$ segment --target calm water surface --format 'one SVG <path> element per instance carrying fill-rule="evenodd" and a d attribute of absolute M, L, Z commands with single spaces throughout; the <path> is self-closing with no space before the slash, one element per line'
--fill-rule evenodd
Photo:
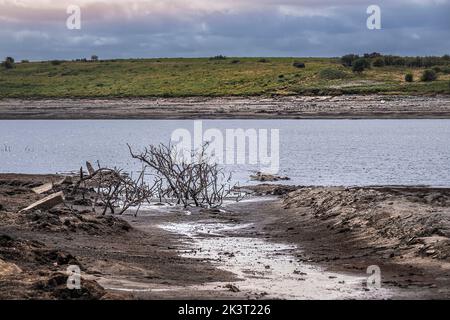
<path fill-rule="evenodd" d="M 292 177 L 291 184 L 314 185 L 384 185 L 388 184 L 450 186 L 450 120 L 212 120 L 203 122 L 203 128 L 233 129 L 240 128 L 255 128 L 280 129 L 280 174 Z M 88 160 L 94 162 L 98 160 L 105 165 L 116 166 L 130 170 L 137 170 L 140 165 L 129 157 L 126 142 L 137 148 L 162 142 L 167 143 L 173 130 L 180 128 L 193 129 L 193 121 L 187 120 L 132 120 L 40 121 L 14 121 L 0 121 L 0 172 L 39 173 L 52 173 L 76 170 Z M 253 171 L 258 170 L 258 166 L 234 165 L 225 169 L 234 172 L 233 177 L 243 183 L 248 183 L 248 177 Z"/>

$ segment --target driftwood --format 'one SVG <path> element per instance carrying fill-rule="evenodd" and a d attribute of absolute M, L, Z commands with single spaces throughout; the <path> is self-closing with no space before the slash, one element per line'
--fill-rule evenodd
<path fill-rule="evenodd" d="M 58 192 L 53 194 L 52 194 L 34 203 L 24 209 L 20 211 L 21 213 L 33 210 L 41 209 L 42 210 L 48 210 L 64 202 L 64 196 L 63 192 Z"/>
<path fill-rule="evenodd" d="M 202 146 L 201 150 L 193 151 L 188 161 L 179 158 L 174 147 L 162 145 L 156 146 L 150 146 L 141 153 L 134 153 L 129 145 L 129 151 L 132 157 L 140 161 L 142 165 L 142 169 L 136 178 L 120 169 L 103 167 L 97 162 L 98 167 L 94 168 L 91 163 L 86 162 L 87 174 L 81 167 L 78 178 L 67 177 L 56 183 L 50 182 L 33 189 L 34 193 L 42 194 L 54 190 L 62 190 L 70 193 L 70 199 L 81 194 L 84 201 L 87 194 L 92 200 L 92 208 L 94 212 L 99 206 L 103 208 L 102 215 L 106 214 L 108 210 L 113 214 L 122 214 L 132 208 L 136 209 L 136 215 L 144 203 L 150 203 L 154 199 L 159 199 L 159 202 L 170 202 L 186 206 L 193 206 L 208 208 L 219 208 L 227 197 L 234 198 L 238 201 L 241 197 L 240 191 L 235 191 L 234 186 L 230 185 L 231 175 L 226 175 L 221 167 L 209 159 L 206 152 L 208 145 Z M 25 208 L 21 212 L 37 209 L 49 209 L 65 201 L 63 191 L 53 194 Z M 146 174 L 147 169 L 152 170 L 151 174 Z M 60 186 L 67 184 L 67 188 Z"/>
<path fill-rule="evenodd" d="M 33 192 L 37 194 L 42 194 L 50 191 L 54 188 L 54 184 L 51 182 L 49 182 L 37 187 L 33 188 L 32 189 Z"/>
<path fill-rule="evenodd" d="M 37 194 L 41 194 L 46 193 L 54 189 L 55 187 L 60 186 L 64 184 L 72 184 L 72 177 L 68 176 L 65 177 L 59 181 L 55 182 L 49 182 L 34 188 L 32 188 L 32 191 Z"/>
<path fill-rule="evenodd" d="M 82 170 L 80 170 L 80 177 L 71 194 L 75 194 L 78 190 L 88 188 L 93 188 L 95 192 L 95 198 L 92 205 L 93 211 L 100 204 L 103 208 L 102 214 L 105 215 L 108 209 L 112 214 L 116 213 L 116 209 L 118 209 L 117 214 L 122 215 L 126 211 L 132 207 L 136 207 L 135 216 L 139 212 L 141 205 L 145 202 L 149 202 L 152 197 L 157 186 L 156 182 L 152 185 L 147 184 L 144 180 L 145 172 L 144 168 L 138 178 L 134 179 L 130 176 L 119 169 L 115 168 L 114 169 L 102 167 L 98 164 L 98 169 L 94 169 L 87 161 L 89 175 L 85 176 Z"/>

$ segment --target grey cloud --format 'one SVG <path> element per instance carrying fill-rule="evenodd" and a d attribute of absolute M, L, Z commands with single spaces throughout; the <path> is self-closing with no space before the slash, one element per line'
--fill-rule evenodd
<path fill-rule="evenodd" d="M 65 19 L 45 20 L 37 24 L 23 21 L 2 21 L 0 16 L 1 29 L 0 34 L 0 56 L 12 55 L 20 59 L 69 59 L 89 56 L 94 53 L 104 58 L 124 57 L 179 57 L 208 56 L 220 53 L 231 56 L 336 56 L 351 52 L 380 51 L 386 53 L 409 55 L 439 55 L 450 52 L 450 18 L 450 3 L 429 0 L 419 3 L 403 1 L 379 1 L 382 11 L 382 30 L 371 31 L 366 28 L 366 8 L 372 1 L 347 0 L 342 2 L 324 0 L 318 1 L 281 1 L 265 0 L 261 2 L 242 0 L 240 10 L 189 11 L 182 15 L 171 13 L 156 15 L 120 16 L 120 5 L 109 10 L 115 14 L 95 19 L 94 14 L 85 13 L 81 31 L 70 31 L 65 28 Z M 312 15 L 288 14 L 279 9 L 279 4 L 314 9 Z M 316 8 L 322 8 L 326 14 L 321 14 Z"/>

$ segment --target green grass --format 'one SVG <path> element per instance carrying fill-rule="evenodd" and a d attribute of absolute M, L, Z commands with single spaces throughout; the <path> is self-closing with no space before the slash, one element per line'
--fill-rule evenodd
<path fill-rule="evenodd" d="M 424 69 L 415 69 L 403 67 L 392 67 L 372 68 L 359 75 L 351 72 L 350 68 L 343 67 L 337 59 L 313 58 L 266 58 L 269 62 L 259 62 L 260 58 L 233 58 L 213 60 L 206 58 L 196 59 L 148 59 L 93 62 L 63 62 L 58 65 L 47 62 L 17 63 L 14 69 L 0 69 L 0 98 L 48 98 L 119 97 L 172 97 L 195 96 L 230 96 L 316 94 L 361 94 L 374 93 L 397 94 L 403 93 L 412 94 L 430 94 L 443 93 L 450 94 L 450 75 L 440 72 L 438 81 L 427 83 L 419 82 L 420 76 Z M 323 69 L 336 69 L 339 77 L 324 76 Z M 414 74 L 415 82 L 409 83 L 404 82 L 404 75 L 409 72 Z M 306 62 L 306 68 L 302 69 L 296 68 L 291 64 L 295 61 Z"/>

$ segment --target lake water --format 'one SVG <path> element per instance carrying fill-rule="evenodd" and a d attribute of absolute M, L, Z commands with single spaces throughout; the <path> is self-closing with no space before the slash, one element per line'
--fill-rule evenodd
<path fill-rule="evenodd" d="M 246 129 L 253 128 L 280 129 L 280 174 L 291 177 L 290 184 L 313 185 L 417 185 L 450 186 L 450 120 L 210 120 L 202 122 L 204 129 L 215 128 L 220 130 L 241 128 Z M 78 170 L 88 160 L 94 163 L 98 160 L 104 165 L 116 166 L 129 170 L 137 170 L 140 165 L 129 157 L 126 144 L 129 143 L 137 149 L 147 145 L 169 142 L 173 130 L 183 128 L 193 131 L 194 122 L 190 120 L 89 120 L 83 121 L 61 120 L 5 120 L 0 122 L 0 172 L 31 173 L 52 173 Z M 226 169 L 233 172 L 234 179 L 246 184 L 250 174 L 260 168 L 252 165 L 227 165 Z"/>

